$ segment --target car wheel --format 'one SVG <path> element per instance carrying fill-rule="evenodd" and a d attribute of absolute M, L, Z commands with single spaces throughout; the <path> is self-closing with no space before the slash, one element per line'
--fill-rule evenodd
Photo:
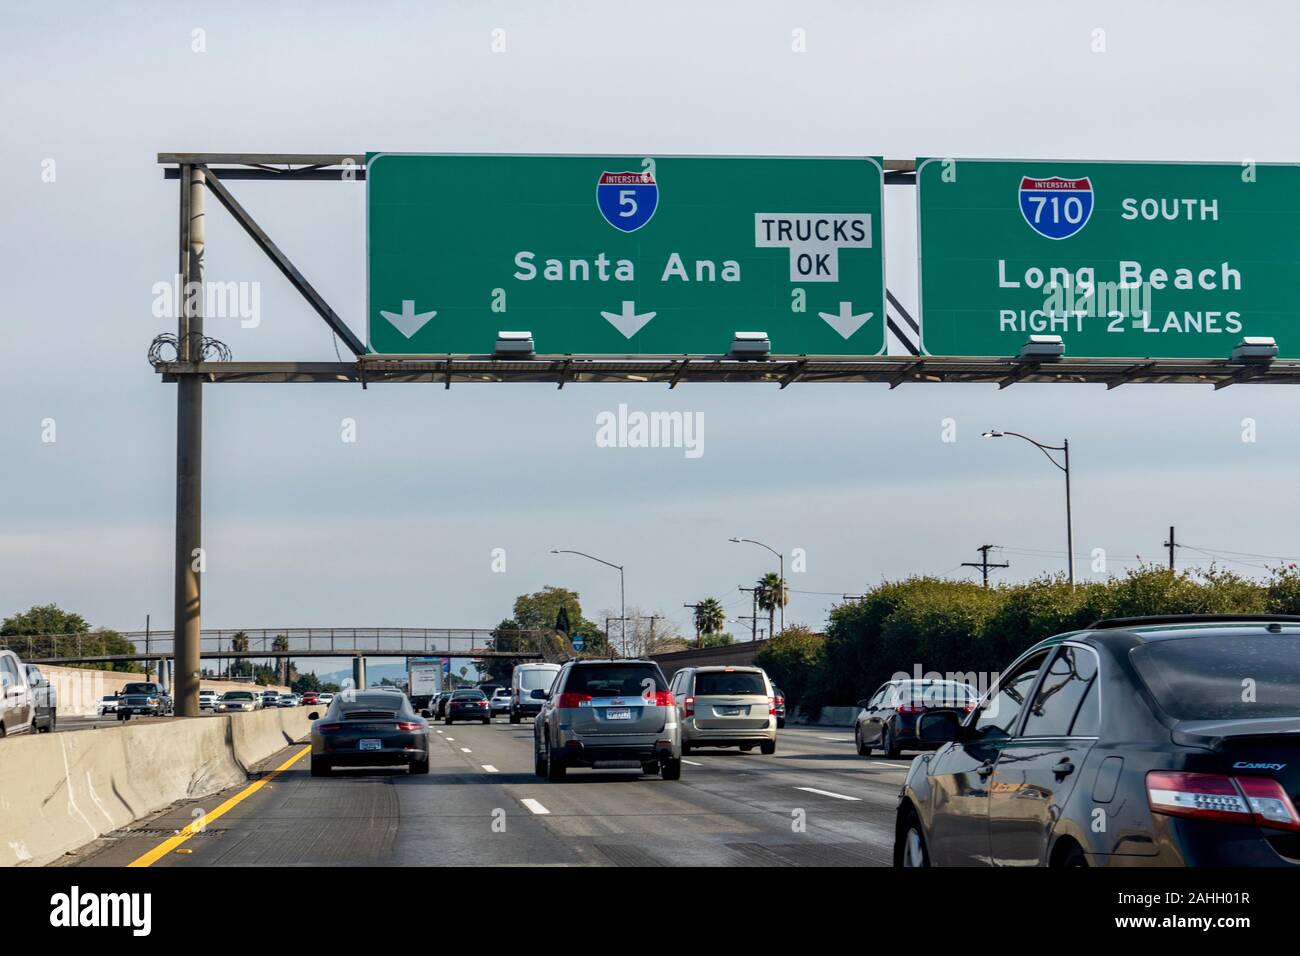
<path fill-rule="evenodd" d="M 1085 854 L 1079 845 L 1072 842 L 1063 852 L 1059 854 L 1054 866 L 1062 868 L 1080 868 L 1088 866 Z"/>
<path fill-rule="evenodd" d="M 904 868 L 930 867 L 931 865 L 924 837 L 918 817 L 914 810 L 910 810 L 905 819 L 898 838 L 895 851 L 895 865 Z"/>
<path fill-rule="evenodd" d="M 450 727 L 453 723 L 452 719 L 449 717 L 444 719 L 444 724 Z"/>
<path fill-rule="evenodd" d="M 545 755 L 537 745 L 535 739 L 534 750 L 534 767 L 535 775 L 540 778 L 547 778 L 547 763 Z"/>
<path fill-rule="evenodd" d="M 896 746 L 893 736 L 891 727 L 886 726 L 882 739 L 881 745 L 881 749 L 887 758 L 892 759 L 897 759 L 901 754 L 901 749 Z"/>
<path fill-rule="evenodd" d="M 680 779 L 681 775 L 682 764 L 681 759 L 667 759 L 660 762 L 660 772 L 663 779 L 667 781 L 675 781 Z"/>
<path fill-rule="evenodd" d="M 548 741 L 546 748 L 546 774 L 548 782 L 559 782 L 565 779 L 567 769 L 561 760 L 557 759 Z"/>
<path fill-rule="evenodd" d="M 783 729 L 786 724 L 785 718 L 777 718 L 777 729 Z"/>
<path fill-rule="evenodd" d="M 681 746 L 681 751 L 683 755 L 691 754 L 692 750 L 691 746 L 687 743 L 683 742 Z"/>
<path fill-rule="evenodd" d="M 427 756 L 423 761 L 412 761 L 409 765 L 409 774 L 428 774 L 429 770 L 429 761 Z"/>
<path fill-rule="evenodd" d="M 520 716 L 516 713 L 512 711 L 509 716 L 509 723 L 516 725 L 520 723 Z"/>
<path fill-rule="evenodd" d="M 765 755 L 773 755 L 776 751 L 776 744 L 774 740 L 769 742 L 763 742 L 760 746 L 760 752 Z"/>
<path fill-rule="evenodd" d="M 490 717 L 486 717 L 482 719 L 482 723 L 485 724 L 489 724 L 491 720 L 491 718 Z"/>
<path fill-rule="evenodd" d="M 57 708 L 51 710 L 51 715 L 49 727 L 49 731 L 52 732 L 57 728 Z"/>
<path fill-rule="evenodd" d="M 860 726 L 855 727 L 855 743 L 857 755 L 866 757 L 871 755 L 872 751 L 871 747 L 865 745 L 862 739 Z"/>
<path fill-rule="evenodd" d="M 310 771 L 313 777 L 325 776 L 330 772 L 331 766 L 328 760 L 313 755 L 311 758 Z"/>

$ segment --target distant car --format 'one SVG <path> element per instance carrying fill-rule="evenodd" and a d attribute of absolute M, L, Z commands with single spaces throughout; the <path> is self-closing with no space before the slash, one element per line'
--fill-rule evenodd
<path fill-rule="evenodd" d="M 291 693 L 280 695 L 277 701 L 277 706 L 282 708 L 299 707 L 300 699 L 296 694 Z"/>
<path fill-rule="evenodd" d="M 489 700 L 489 709 L 492 717 L 509 715 L 511 706 L 511 691 L 509 688 L 501 687 L 495 690 L 492 696 Z"/>
<path fill-rule="evenodd" d="M 786 723 L 786 704 L 784 692 L 778 687 L 773 684 L 774 701 L 776 721 L 776 725 L 778 729 L 784 728 Z"/>
<path fill-rule="evenodd" d="M 534 723 L 535 774 L 552 782 L 562 781 L 570 767 L 596 767 L 602 763 L 637 761 L 644 774 L 660 773 L 665 780 L 679 780 L 681 775 L 681 739 L 674 697 L 657 663 L 651 660 L 573 660 L 563 665 Z"/>
<path fill-rule="evenodd" d="M 870 699 L 858 702 L 860 710 L 855 721 L 854 735 L 857 754 L 868 757 L 876 749 L 890 759 L 898 759 L 903 749 L 932 750 L 936 745 L 918 739 L 917 732 L 920 716 L 930 710 L 956 708 L 968 712 L 974 708 L 979 695 L 974 688 L 962 682 L 942 680 L 898 680 L 885 683 Z"/>
<path fill-rule="evenodd" d="M 222 696 L 217 690 L 205 689 L 199 692 L 198 698 L 200 710 L 215 710 L 216 706 Z"/>
<path fill-rule="evenodd" d="M 172 698 L 158 682 L 132 682 L 125 685 L 122 691 L 116 712 L 119 720 L 128 720 L 132 715 L 153 716 L 171 716 L 174 712 Z"/>
<path fill-rule="evenodd" d="M 115 715 L 120 698 L 119 695 L 113 695 L 106 695 L 101 698 L 98 710 L 100 716 L 104 716 L 111 713 Z"/>
<path fill-rule="evenodd" d="M 229 691 L 222 695 L 215 706 L 215 710 L 219 713 L 234 712 L 251 712 L 258 709 L 259 699 L 252 691 Z"/>
<path fill-rule="evenodd" d="M 435 697 L 430 706 L 431 715 L 433 719 L 442 719 L 445 715 L 447 703 L 451 696 L 451 692 L 445 691 Z"/>
<path fill-rule="evenodd" d="M 12 650 L 0 649 L 0 736 L 28 733 L 34 731 L 33 716 L 33 700 L 26 673 L 26 666 Z"/>
<path fill-rule="evenodd" d="M 279 702 L 280 694 L 275 691 L 263 691 L 260 696 L 262 706 L 267 708 L 279 706 Z"/>
<path fill-rule="evenodd" d="M 921 737 L 941 747 L 912 761 L 899 797 L 895 830 L 895 866 L 1099 866 L 1300 867 L 1300 762 L 1297 749 L 1300 708 L 1300 616 L 1172 615 L 1108 620 L 1038 642 L 1002 671 L 998 683 L 971 713 L 959 708 L 926 713 L 920 720 Z"/>
<path fill-rule="evenodd" d="M 391 766 L 405 764 L 411 774 L 427 774 L 429 767 L 428 740 L 428 722 L 413 711 L 406 695 L 398 691 L 366 690 L 344 698 L 337 696 L 323 715 L 313 711 L 308 717 L 314 721 L 311 733 L 311 776 L 323 776 L 339 766 Z"/>
<path fill-rule="evenodd" d="M 681 750 L 684 755 L 696 747 L 737 747 L 748 752 L 757 746 L 763 754 L 774 754 L 776 749 L 776 719 L 775 694 L 766 674 L 761 668 L 752 666 L 706 666 L 684 668 L 675 674 L 671 687 L 681 731 Z"/>
<path fill-rule="evenodd" d="M 320 703 L 320 695 L 316 692 L 307 691 L 303 693 L 301 700 L 301 705 L 316 705 Z"/>
<path fill-rule="evenodd" d="M 55 730 L 57 721 L 57 699 L 55 687 L 42 673 L 36 665 L 26 664 L 26 672 L 33 703 L 33 731 L 47 733 Z"/>
<path fill-rule="evenodd" d="M 319 704 L 326 707 L 335 699 L 335 694 L 330 692 L 320 692 L 317 696 Z"/>
<path fill-rule="evenodd" d="M 456 721 L 475 720 L 485 723 L 490 723 L 491 718 L 488 698 L 479 689 L 463 689 L 454 692 L 446 705 L 444 721 L 449 726 Z"/>
<path fill-rule="evenodd" d="M 546 695 L 560 669 L 560 665 L 551 663 L 518 664 L 512 673 L 510 720 L 511 724 L 517 724 L 525 717 L 533 717 L 540 711 Z"/>

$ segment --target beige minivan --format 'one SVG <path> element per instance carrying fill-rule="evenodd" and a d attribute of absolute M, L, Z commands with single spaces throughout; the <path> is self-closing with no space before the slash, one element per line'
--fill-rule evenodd
<path fill-rule="evenodd" d="M 675 674 L 670 685 L 676 704 L 681 732 L 683 754 L 696 747 L 738 747 L 744 752 L 758 746 L 763 754 L 774 754 L 776 747 L 777 720 L 774 690 L 768 676 L 761 668 L 752 666 L 708 666 L 684 668 Z"/>

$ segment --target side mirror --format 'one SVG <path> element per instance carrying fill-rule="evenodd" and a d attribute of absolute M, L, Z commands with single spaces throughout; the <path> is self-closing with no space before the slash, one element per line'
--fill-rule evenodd
<path fill-rule="evenodd" d="M 431 717 L 431 712 L 426 708 L 422 708 L 420 713 L 423 718 L 427 718 Z"/>
<path fill-rule="evenodd" d="M 308 714 L 309 720 L 315 721 L 320 719 L 320 714 L 314 711 Z"/>
<path fill-rule="evenodd" d="M 869 700 L 865 699 L 859 701 L 854 705 L 861 709 L 867 709 L 869 706 Z"/>
<path fill-rule="evenodd" d="M 918 739 L 925 742 L 943 743 L 960 740 L 962 735 L 962 722 L 966 713 L 953 709 L 935 709 L 922 714 L 918 722 L 916 731 Z"/>

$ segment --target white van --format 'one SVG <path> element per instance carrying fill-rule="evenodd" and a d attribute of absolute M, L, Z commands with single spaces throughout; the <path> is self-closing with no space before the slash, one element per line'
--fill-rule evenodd
<path fill-rule="evenodd" d="M 524 716 L 534 717 L 540 710 L 546 694 L 561 668 L 559 664 L 543 663 L 517 665 L 513 671 L 510 699 L 509 718 L 510 724 L 518 724 Z"/>

